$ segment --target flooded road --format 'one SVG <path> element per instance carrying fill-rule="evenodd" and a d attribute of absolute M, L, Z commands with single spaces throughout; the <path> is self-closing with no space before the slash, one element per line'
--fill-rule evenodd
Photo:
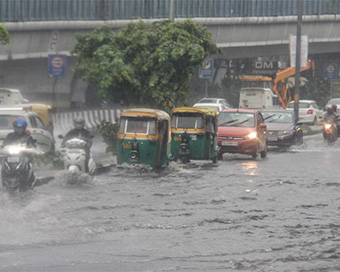
<path fill-rule="evenodd" d="M 304 147 L 283 152 L 272 150 L 266 159 L 253 160 L 246 156 L 226 155 L 216 166 L 207 161 L 195 161 L 188 165 L 172 163 L 168 169 L 160 173 L 149 172 L 138 169 L 114 169 L 110 172 L 76 185 L 67 184 L 61 172 L 53 182 L 36 188 L 32 195 L 27 195 L 22 199 L 10 199 L 5 195 L 0 194 L 0 271 L 296 271 L 340 271 L 340 224 L 338 220 L 340 213 L 340 191 L 339 170 L 340 142 L 331 147 L 325 146 L 319 135 L 308 141 Z"/>

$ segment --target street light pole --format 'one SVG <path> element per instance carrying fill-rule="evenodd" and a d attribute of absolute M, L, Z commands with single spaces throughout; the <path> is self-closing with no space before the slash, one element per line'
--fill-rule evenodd
<path fill-rule="evenodd" d="M 173 21 L 174 21 L 174 0 L 170 0 L 170 4 L 169 19 Z"/>
<path fill-rule="evenodd" d="M 303 0 L 297 0 L 297 24 L 296 45 L 296 54 L 295 73 L 295 77 L 294 108 L 294 121 L 295 125 L 298 123 L 299 119 L 299 106 L 300 86 L 300 76 L 301 56 L 301 30 L 302 22 L 303 4 Z"/>

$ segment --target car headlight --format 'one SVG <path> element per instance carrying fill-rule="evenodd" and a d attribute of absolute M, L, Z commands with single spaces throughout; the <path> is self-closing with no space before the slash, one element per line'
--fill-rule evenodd
<path fill-rule="evenodd" d="M 249 140 L 257 138 L 257 132 L 253 132 L 251 133 L 246 136 L 245 135 L 245 139 Z"/>

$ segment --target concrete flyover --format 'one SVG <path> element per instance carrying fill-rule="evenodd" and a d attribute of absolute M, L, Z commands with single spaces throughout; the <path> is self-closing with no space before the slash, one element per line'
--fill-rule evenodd
<path fill-rule="evenodd" d="M 108 21 L 54 21 L 32 22 L 10 22 L 5 24 L 10 33 L 11 43 L 5 46 L 0 46 L 0 85 L 7 86 L 20 89 L 27 98 L 36 101 L 47 102 L 55 106 L 69 107 L 71 102 L 82 103 L 84 98 L 86 86 L 74 72 L 75 58 L 70 56 L 70 52 L 76 43 L 75 34 L 90 31 L 105 24 L 117 30 L 136 20 L 110 20 Z M 218 56 L 226 59 L 265 56 L 289 55 L 288 44 L 289 34 L 296 34 L 296 16 L 277 16 L 275 17 L 245 17 L 223 18 L 191 18 L 196 22 L 205 26 L 211 31 L 213 40 L 222 50 L 222 56 Z M 314 54 L 340 52 L 340 15 L 305 15 L 303 19 L 302 33 L 309 36 L 309 53 Z M 48 77 L 47 68 L 47 55 L 55 52 L 68 55 L 67 75 L 56 83 L 53 78 Z M 146 24 L 160 19 L 145 19 Z M 185 19 L 178 18 L 174 20 L 179 22 Z"/>
<path fill-rule="evenodd" d="M 250 17 L 228 18 L 193 18 L 192 20 L 200 24 L 205 25 L 212 34 L 212 39 L 223 51 L 227 58 L 236 58 L 260 56 L 281 55 L 288 54 L 288 44 L 289 34 L 296 34 L 296 16 L 279 16 L 277 17 Z M 54 52 L 70 55 L 70 51 L 76 44 L 75 34 L 90 31 L 105 24 L 117 30 L 123 27 L 130 22 L 136 22 L 136 20 L 116 20 L 114 21 L 65 21 L 5 23 L 6 26 L 10 33 L 11 41 L 9 45 L 0 47 L 0 60 L 9 60 L 26 59 L 46 57 L 49 53 Z M 309 51 L 311 54 L 318 53 L 325 53 L 340 52 L 340 15 L 313 15 L 303 17 L 303 22 L 302 33 L 308 35 L 309 39 Z M 151 23 L 156 20 L 143 20 L 147 23 Z M 174 19 L 179 22 L 185 19 Z"/>

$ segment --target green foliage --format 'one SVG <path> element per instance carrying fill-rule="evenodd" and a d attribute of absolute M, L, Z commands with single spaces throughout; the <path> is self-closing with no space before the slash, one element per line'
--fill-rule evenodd
<path fill-rule="evenodd" d="M 311 99 L 316 101 L 319 106 L 325 106 L 327 102 L 331 96 L 331 89 L 330 82 L 319 78 L 316 78 L 310 77 L 307 82 L 306 85 L 301 87 L 300 90 L 300 99 Z"/>
<path fill-rule="evenodd" d="M 124 102 L 130 106 L 139 105 L 162 108 L 165 100 L 170 99 L 176 106 L 183 104 L 186 96 L 189 92 L 189 84 L 193 70 L 210 54 L 218 53 L 219 51 L 216 46 L 211 40 L 211 36 L 205 27 L 199 25 L 190 20 L 178 24 L 170 20 L 161 20 L 147 26 L 141 21 L 129 24 L 116 33 L 106 26 L 97 29 L 90 33 L 82 34 L 77 36 L 78 42 L 72 52 L 77 55 L 77 67 L 84 75 L 84 80 L 95 85 L 100 96 L 105 99 L 116 102 Z"/>
<path fill-rule="evenodd" d="M 105 143 L 107 144 L 106 152 L 109 153 L 116 154 L 116 144 L 118 129 L 118 125 L 117 123 L 113 124 L 109 122 L 103 120 L 100 125 L 97 126 L 97 128 L 101 134 Z"/>
<path fill-rule="evenodd" d="M 9 34 L 5 26 L 6 25 L 0 24 L 0 44 L 8 44 L 10 42 L 9 35 Z"/>
<path fill-rule="evenodd" d="M 41 166 L 53 165 L 54 168 L 62 169 L 63 167 L 63 163 L 60 152 L 56 151 L 57 152 L 50 152 L 40 155 L 35 155 L 33 159 L 34 164 Z"/>

